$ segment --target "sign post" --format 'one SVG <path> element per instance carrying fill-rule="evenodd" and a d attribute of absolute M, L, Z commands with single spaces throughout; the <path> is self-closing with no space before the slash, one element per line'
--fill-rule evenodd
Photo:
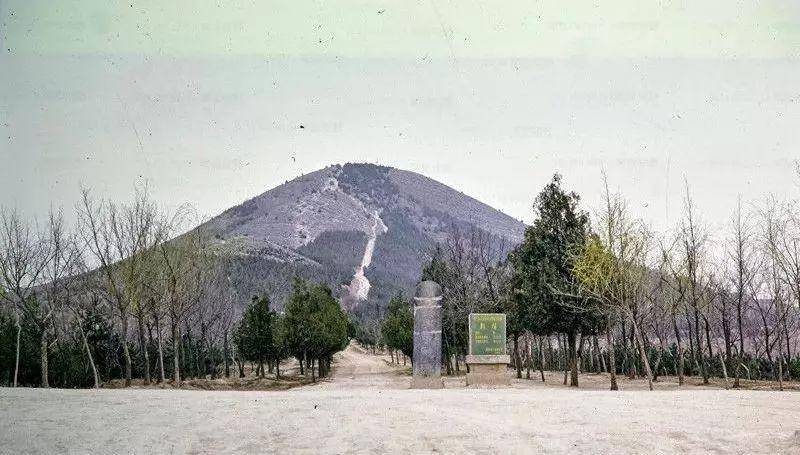
<path fill-rule="evenodd" d="M 467 385 L 510 385 L 510 379 L 506 373 L 507 366 L 510 361 L 510 357 L 506 352 L 506 314 L 497 314 L 471 313 L 469 317 L 469 354 L 466 359 L 466 363 L 470 366 L 467 375 Z"/>

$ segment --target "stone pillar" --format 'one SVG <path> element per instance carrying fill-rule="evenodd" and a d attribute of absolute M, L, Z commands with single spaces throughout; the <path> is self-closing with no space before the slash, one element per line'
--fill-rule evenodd
<path fill-rule="evenodd" d="M 413 360 L 413 376 L 411 388 L 443 388 L 441 373 L 442 316 L 441 311 L 442 290 L 438 284 L 432 281 L 423 281 L 417 287 L 414 299 Z"/>
<path fill-rule="evenodd" d="M 491 386 L 510 385 L 510 379 L 507 373 L 507 366 L 510 361 L 510 357 L 506 352 L 506 314 L 483 314 L 471 313 L 469 317 L 469 354 L 465 360 L 469 367 L 469 372 L 466 377 L 467 385 L 487 385 Z"/>

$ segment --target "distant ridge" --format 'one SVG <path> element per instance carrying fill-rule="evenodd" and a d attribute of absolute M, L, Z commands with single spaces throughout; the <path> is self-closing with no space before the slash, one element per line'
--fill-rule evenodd
<path fill-rule="evenodd" d="M 334 289 L 344 306 L 352 309 L 368 301 L 383 305 L 396 292 L 410 292 L 436 243 L 444 240 L 454 227 L 460 230 L 479 229 L 511 248 L 522 240 L 525 227 L 523 223 L 481 202 L 430 178 L 416 173 L 379 165 L 349 164 L 333 165 L 299 177 L 229 209 L 205 224 L 220 245 L 232 252 L 231 278 L 238 291 L 246 294 L 267 293 L 280 298 L 288 293 L 292 276 L 297 275 L 326 282 Z"/>

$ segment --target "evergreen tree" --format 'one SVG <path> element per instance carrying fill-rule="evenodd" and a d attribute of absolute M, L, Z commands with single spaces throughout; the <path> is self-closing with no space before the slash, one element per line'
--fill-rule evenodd
<path fill-rule="evenodd" d="M 280 368 L 280 362 L 285 359 L 290 355 L 290 352 L 286 327 L 286 320 L 284 315 L 280 314 L 274 314 L 272 318 L 272 325 L 273 347 L 270 356 L 271 361 L 275 364 L 276 375 L 277 379 L 281 377 Z"/>
<path fill-rule="evenodd" d="M 557 174 L 535 199 L 534 207 L 537 217 L 532 225 L 526 229 L 524 242 L 509 255 L 514 268 L 514 296 L 517 308 L 515 316 L 535 334 L 564 333 L 567 339 L 572 386 L 578 386 L 577 365 L 577 335 L 595 333 L 600 317 L 579 295 L 574 287 L 573 264 L 575 253 L 582 249 L 590 230 L 588 214 L 578 208 L 580 197 L 574 192 L 566 192 L 561 186 L 561 176 Z"/>
<path fill-rule="evenodd" d="M 312 285 L 297 277 L 294 286 L 294 291 L 285 309 L 285 338 L 287 342 L 287 349 L 301 362 L 306 362 L 306 368 L 310 367 L 313 380 L 316 380 L 315 369 L 315 363 L 320 377 L 325 377 L 330 368 L 330 364 L 333 354 L 344 349 L 348 343 L 348 333 L 349 321 L 328 287 L 321 284 Z"/>
<path fill-rule="evenodd" d="M 413 359 L 413 310 L 411 302 L 403 298 L 402 294 L 399 294 L 390 300 L 385 318 L 382 325 L 382 335 L 386 344 L 389 348 L 399 350 Z"/>
<path fill-rule="evenodd" d="M 265 297 L 253 297 L 251 304 L 246 309 L 241 322 L 234 334 L 234 342 L 240 355 L 245 359 L 257 362 L 257 375 L 262 378 L 265 376 L 264 363 L 272 361 L 274 354 L 273 320 L 276 314 L 269 308 L 269 299 Z"/>

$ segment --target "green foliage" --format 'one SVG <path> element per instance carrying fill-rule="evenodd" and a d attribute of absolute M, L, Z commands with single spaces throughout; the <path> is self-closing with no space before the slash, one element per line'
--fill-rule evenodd
<path fill-rule="evenodd" d="M 367 275 L 371 282 L 381 283 L 385 286 L 378 286 L 378 291 L 385 290 L 381 297 L 384 304 L 398 292 L 404 290 L 410 290 L 417 281 L 420 264 L 424 263 L 433 244 L 426 234 L 420 231 L 411 220 L 412 214 L 396 209 L 381 212 L 381 218 L 389 230 L 381 235 L 375 245 L 375 251 L 373 257 L 373 262 L 367 270 Z"/>
<path fill-rule="evenodd" d="M 369 312 L 357 311 L 362 308 L 357 308 L 355 314 L 351 314 L 349 319 L 353 334 L 351 337 L 364 347 L 376 349 L 383 341 L 381 334 L 381 330 L 380 323 L 378 319 L 380 316 L 375 312 Z"/>
<path fill-rule="evenodd" d="M 272 346 L 271 358 L 278 362 L 290 356 L 290 347 L 288 343 L 288 334 L 284 315 L 280 314 L 274 314 L 271 319 L 273 343 Z"/>
<path fill-rule="evenodd" d="M 275 358 L 274 325 L 275 313 L 271 311 L 269 299 L 265 297 L 253 297 L 251 304 L 246 308 L 241 321 L 234 333 L 233 337 L 237 350 L 244 359 L 257 362 L 261 365 Z"/>
<path fill-rule="evenodd" d="M 412 357 L 413 351 L 413 310 L 411 302 L 403 298 L 402 294 L 397 294 L 389 303 L 386 316 L 383 322 L 381 331 L 385 344 L 390 348 L 400 350 L 407 356 Z"/>
<path fill-rule="evenodd" d="M 447 263 L 442 258 L 443 254 L 440 245 L 437 245 L 433 253 L 431 260 L 423 267 L 421 281 L 429 280 L 441 284 L 446 282 L 446 277 L 448 273 L 447 268 Z"/>
<path fill-rule="evenodd" d="M 581 286 L 601 293 L 605 290 L 613 289 L 620 279 L 614 256 L 602 243 L 598 238 L 593 236 L 586 243 L 581 253 L 574 262 L 573 269 L 574 274 Z"/>
<path fill-rule="evenodd" d="M 352 275 L 353 269 L 360 264 L 364 251 L 364 246 L 367 241 L 366 234 L 360 231 L 324 231 L 307 244 L 301 246 L 297 249 L 299 253 L 320 263 L 330 273 L 337 273 L 337 282 L 347 281 Z"/>
<path fill-rule="evenodd" d="M 241 357 L 246 360 L 258 362 L 258 374 L 263 377 L 265 373 L 263 367 L 265 363 L 276 366 L 278 377 L 280 373 L 280 362 L 291 354 L 289 337 L 285 316 L 271 310 L 269 299 L 265 297 L 254 297 L 244 313 L 242 319 L 233 334 L 233 341 Z"/>
<path fill-rule="evenodd" d="M 513 284 L 517 309 L 522 326 L 537 334 L 564 333 L 590 333 L 596 330 L 599 318 L 586 304 L 583 299 L 574 296 L 579 294 L 573 285 L 576 281 L 573 270 L 574 252 L 582 249 L 589 232 L 589 219 L 587 213 L 578 209 L 579 197 L 575 192 L 566 193 L 561 186 L 561 177 L 557 174 L 537 197 L 534 204 L 537 217 L 532 226 L 526 229 L 524 242 L 508 256 L 514 267 Z"/>
<path fill-rule="evenodd" d="M 284 336 L 287 342 L 287 348 L 298 360 L 309 359 L 321 361 L 319 365 L 329 364 L 333 354 L 344 349 L 348 343 L 348 333 L 349 321 L 328 287 L 321 284 L 310 284 L 297 277 L 294 286 L 294 291 L 285 308 L 285 331 Z M 320 367 L 321 377 L 325 374 L 325 367 Z"/>
<path fill-rule="evenodd" d="M 89 387 L 93 386 L 93 378 L 81 337 L 76 325 L 71 324 L 57 340 L 52 340 L 49 350 L 49 381 L 51 386 L 64 388 Z M 122 372 L 122 347 L 119 337 L 113 332 L 113 324 L 99 311 L 84 314 L 82 321 L 101 378 L 106 379 L 120 376 Z M 23 386 L 37 386 L 41 384 L 40 345 L 41 332 L 30 319 L 23 317 L 21 321 L 20 352 L 18 383 Z M 17 326 L 13 314 L 0 313 L 0 385 L 13 385 L 13 379 L 15 364 Z"/>

